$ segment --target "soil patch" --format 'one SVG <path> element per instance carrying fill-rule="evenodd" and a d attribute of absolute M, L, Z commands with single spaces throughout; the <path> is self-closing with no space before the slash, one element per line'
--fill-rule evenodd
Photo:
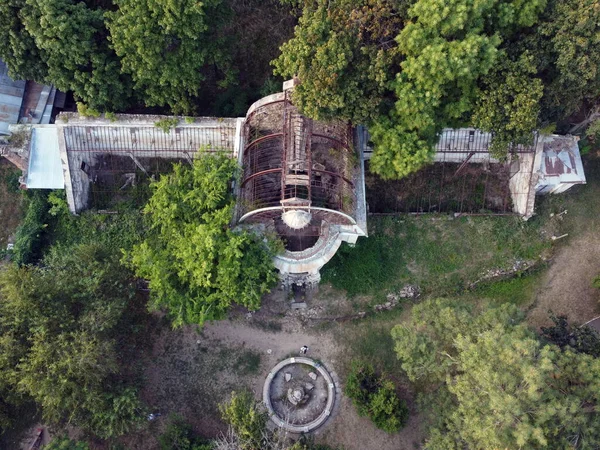
<path fill-rule="evenodd" d="M 575 238 L 562 247 L 558 249 L 550 267 L 544 277 L 535 302 L 528 316 L 528 322 L 535 327 L 547 326 L 552 324 L 547 311 L 551 310 L 557 315 L 564 315 L 575 324 L 582 324 L 600 315 L 600 291 L 592 286 L 592 281 L 600 272 L 600 234 L 593 231 Z"/>

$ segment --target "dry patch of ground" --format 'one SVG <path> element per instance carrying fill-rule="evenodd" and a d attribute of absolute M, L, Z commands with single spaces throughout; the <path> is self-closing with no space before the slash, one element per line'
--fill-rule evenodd
<path fill-rule="evenodd" d="M 529 313 L 528 320 L 531 325 L 537 328 L 552 324 L 547 311 L 551 310 L 557 315 L 564 315 L 575 324 L 585 323 L 600 314 L 600 290 L 592 286 L 592 280 L 600 274 L 600 234 L 593 232 L 589 232 L 581 236 L 574 238 L 558 250 L 542 281 L 534 306 Z"/>

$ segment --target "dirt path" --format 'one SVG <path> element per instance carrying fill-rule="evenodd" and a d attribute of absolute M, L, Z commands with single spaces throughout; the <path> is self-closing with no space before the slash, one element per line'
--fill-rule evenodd
<path fill-rule="evenodd" d="M 552 324 L 547 314 L 550 309 L 557 315 L 566 315 L 573 323 L 578 324 L 584 323 L 600 314 L 600 291 L 592 286 L 592 280 L 600 274 L 600 234 L 592 230 L 572 240 L 558 250 L 543 280 L 534 305 L 528 315 L 528 323 L 537 328 Z"/>
<path fill-rule="evenodd" d="M 309 346 L 308 356 L 323 361 L 330 369 L 335 370 L 339 367 L 338 358 L 342 357 L 341 347 L 334 341 L 332 332 L 315 332 L 309 329 L 301 332 L 281 332 L 273 333 L 261 330 L 239 321 L 222 321 L 207 325 L 202 334 L 211 340 L 226 342 L 228 346 L 243 346 L 260 351 L 263 357 L 262 372 L 255 380 L 255 395 L 260 398 L 264 380 L 269 370 L 278 362 L 291 354 L 297 354 L 299 349 L 303 345 Z M 344 395 L 339 413 L 323 428 L 316 433 L 316 441 L 336 448 L 340 447 L 346 450 L 362 450 L 366 449 L 389 450 L 411 450 L 418 447 L 423 435 L 420 427 L 421 419 L 418 415 L 413 414 L 407 426 L 399 433 L 391 435 L 376 428 L 368 418 L 359 417 L 350 401 Z"/>

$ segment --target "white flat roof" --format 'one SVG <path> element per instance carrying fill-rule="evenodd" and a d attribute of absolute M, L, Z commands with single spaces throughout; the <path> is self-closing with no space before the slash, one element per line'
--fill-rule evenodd
<path fill-rule="evenodd" d="M 58 143 L 58 131 L 56 127 L 35 127 L 32 131 L 29 165 L 26 184 L 28 189 L 64 189 L 64 178 Z"/>

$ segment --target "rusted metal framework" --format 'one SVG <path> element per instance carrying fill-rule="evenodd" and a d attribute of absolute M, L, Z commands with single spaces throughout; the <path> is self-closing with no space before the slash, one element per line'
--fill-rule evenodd
<path fill-rule="evenodd" d="M 243 130 L 245 143 L 242 156 L 243 174 L 241 179 L 238 218 L 240 222 L 264 223 L 273 226 L 288 244 L 288 249 L 298 251 L 313 245 L 326 227 L 335 224 L 351 225 L 355 223 L 356 201 L 355 185 L 357 178 L 358 157 L 354 147 L 353 129 L 345 121 L 325 122 L 314 121 L 301 115 L 289 99 L 288 94 L 284 93 L 274 100 L 263 104 L 252 111 L 248 116 Z M 292 230 L 281 221 L 281 214 L 289 210 L 301 210 L 311 212 L 312 219 L 309 225 L 299 230 Z"/>
<path fill-rule="evenodd" d="M 445 129 L 441 135 L 436 147 L 435 162 L 400 180 L 384 180 L 367 170 L 366 176 L 367 202 L 370 214 L 426 213 L 499 214 L 518 214 L 519 204 L 524 205 L 531 192 L 531 180 L 533 175 L 537 135 L 533 137 L 531 145 L 519 145 L 509 149 L 509 157 L 507 161 L 499 161 L 489 154 L 491 135 L 480 130 L 468 129 Z"/>

